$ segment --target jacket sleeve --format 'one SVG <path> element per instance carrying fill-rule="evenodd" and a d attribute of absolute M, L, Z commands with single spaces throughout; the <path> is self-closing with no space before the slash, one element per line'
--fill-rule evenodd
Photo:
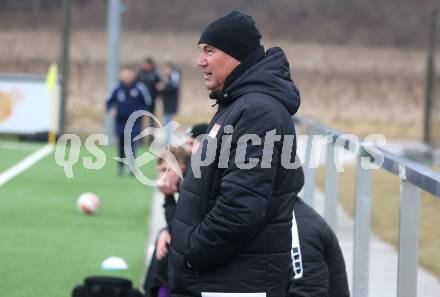
<path fill-rule="evenodd" d="M 165 197 L 165 201 L 163 205 L 165 213 L 165 217 L 167 225 L 168 230 L 171 232 L 172 220 L 173 222 L 176 206 L 176 201 L 174 195 L 168 195 Z"/>
<path fill-rule="evenodd" d="M 261 163 L 266 132 L 275 129 L 276 118 L 274 114 L 269 108 L 262 106 L 253 106 L 244 110 L 236 125 L 233 127 L 231 151 L 228 166 L 222 177 L 219 191 L 216 198 L 216 202 L 212 209 L 190 234 L 188 247 L 185 257 L 188 266 L 196 270 L 209 270 L 215 268 L 224 262 L 251 241 L 261 229 L 262 223 L 265 219 L 265 215 L 269 200 L 271 196 L 279 158 L 279 153 L 277 143 L 275 143 L 272 156 L 269 160 L 269 168 L 262 168 Z M 245 152 L 246 160 L 250 158 L 258 158 L 258 163 L 253 169 L 242 169 L 237 166 L 236 158 L 243 154 L 243 148 Z M 240 146 L 237 139 L 244 134 L 253 134 L 261 137 L 261 143 L 256 143 Z"/>
<path fill-rule="evenodd" d="M 329 296 L 336 297 L 350 297 L 345 263 L 343 255 L 339 245 L 338 239 L 332 230 L 327 225 L 327 229 L 329 233 L 329 241 L 328 248 L 326 252 L 326 262 L 329 272 L 329 282 L 330 280 Z"/>
<path fill-rule="evenodd" d="M 105 102 L 106 106 L 106 111 L 109 111 L 113 105 L 115 105 L 117 101 L 115 100 L 117 99 L 116 96 L 118 88 L 119 87 L 115 87 L 115 88 L 111 90 L 111 91 L 106 98 Z"/>
<path fill-rule="evenodd" d="M 147 88 L 142 82 L 138 82 L 136 85 L 140 92 L 143 98 L 143 102 L 145 106 L 145 108 L 147 108 L 152 105 L 152 100 L 151 95 Z"/>

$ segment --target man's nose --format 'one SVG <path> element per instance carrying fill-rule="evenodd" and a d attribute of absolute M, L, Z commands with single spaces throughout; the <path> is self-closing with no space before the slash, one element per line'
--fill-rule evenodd
<path fill-rule="evenodd" d="M 165 172 L 161 172 L 158 179 L 160 182 L 164 182 L 166 179 L 166 173 Z"/>
<path fill-rule="evenodd" d="M 207 64 L 207 62 L 205 54 L 201 53 L 200 54 L 197 62 L 197 66 L 200 67 L 205 67 Z"/>

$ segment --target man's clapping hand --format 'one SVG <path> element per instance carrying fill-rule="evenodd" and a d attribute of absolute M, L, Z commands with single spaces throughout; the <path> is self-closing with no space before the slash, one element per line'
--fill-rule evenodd
<path fill-rule="evenodd" d="M 165 177 L 160 179 L 156 182 L 156 186 L 160 192 L 161 192 L 165 195 L 172 195 L 177 192 L 178 188 L 178 186 L 176 182 L 175 181 L 171 181 Z"/>

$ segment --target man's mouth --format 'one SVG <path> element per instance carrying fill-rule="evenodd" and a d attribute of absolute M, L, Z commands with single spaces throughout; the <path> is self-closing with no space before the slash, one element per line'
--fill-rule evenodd
<path fill-rule="evenodd" d="M 204 78 L 205 80 L 210 78 L 212 76 L 212 72 L 204 72 Z"/>

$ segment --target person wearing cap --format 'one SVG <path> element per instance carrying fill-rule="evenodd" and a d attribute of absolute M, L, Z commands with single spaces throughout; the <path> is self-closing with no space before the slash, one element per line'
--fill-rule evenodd
<path fill-rule="evenodd" d="M 187 173 L 181 185 L 172 227 L 171 245 L 169 251 L 168 273 L 171 296 L 200 296 L 221 297 L 225 296 L 270 297 L 286 296 L 291 261 L 292 233 L 292 212 L 295 200 L 304 183 L 303 171 L 299 165 L 287 166 L 286 159 L 292 164 L 296 158 L 296 142 L 294 125 L 291 117 L 296 113 L 300 105 L 299 92 L 291 78 L 289 64 L 281 48 L 269 48 L 266 52 L 260 43 L 261 35 L 252 18 L 236 10 L 210 23 L 200 36 L 198 65 L 202 72 L 206 88 L 210 91 L 210 97 L 216 100 L 218 108 L 207 129 L 207 138 L 199 147 L 200 156 L 207 156 L 210 139 L 216 139 L 213 162 L 206 166 L 193 157 Z M 229 158 L 220 162 L 219 152 L 229 151 Z M 289 144 L 282 157 L 283 143 L 286 139 Z M 256 136 L 244 141 L 248 135 Z M 223 144 L 222 139 L 231 139 Z"/>

